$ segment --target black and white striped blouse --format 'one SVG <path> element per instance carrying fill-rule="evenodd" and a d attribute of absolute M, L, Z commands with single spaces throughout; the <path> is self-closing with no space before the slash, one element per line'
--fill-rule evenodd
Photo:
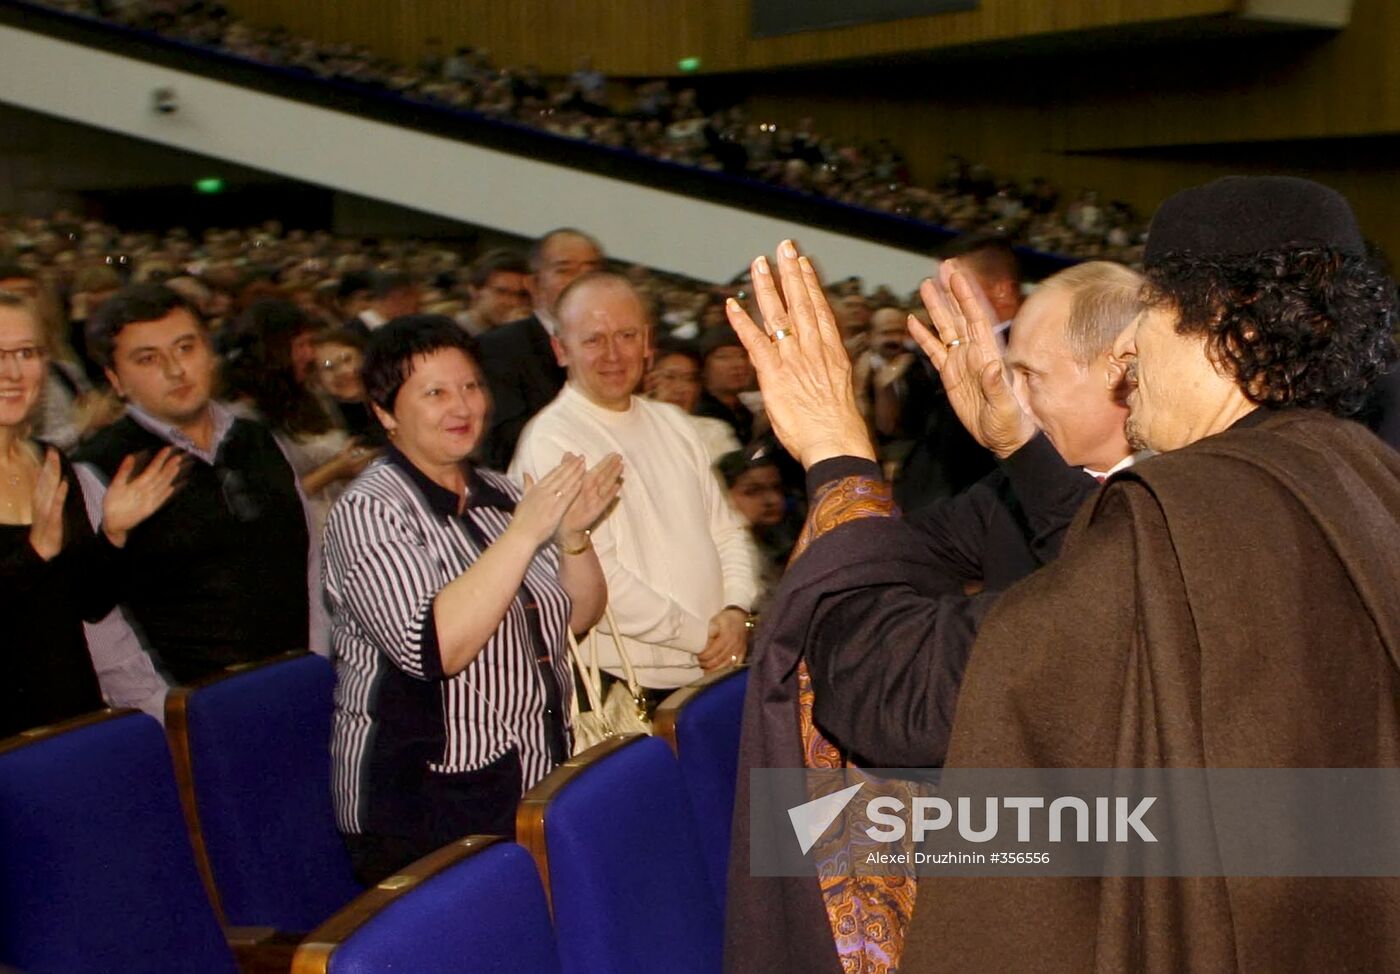
<path fill-rule="evenodd" d="M 331 650 L 337 673 L 332 747 L 334 796 L 340 830 L 353 833 L 380 831 L 367 812 L 367 790 L 484 768 L 516 748 L 525 789 L 552 770 L 546 723 L 547 691 L 531 637 L 525 600 L 516 597 L 488 644 L 462 672 L 447 678 L 442 671 L 432 607 L 440 590 L 469 568 L 482 553 L 472 535 L 494 542 L 505 531 L 521 491 L 505 477 L 487 470 L 470 469 L 467 507 L 459 518 L 456 499 L 393 449 L 356 480 L 331 509 L 324 538 L 324 580 L 331 613 Z M 528 567 L 524 585 L 537 604 L 540 626 L 567 720 L 573 686 L 565 639 L 571 603 L 560 584 L 558 548 L 543 546 Z"/>

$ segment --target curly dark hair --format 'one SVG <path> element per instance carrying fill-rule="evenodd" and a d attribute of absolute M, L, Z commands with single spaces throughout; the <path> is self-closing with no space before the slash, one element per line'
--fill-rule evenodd
<path fill-rule="evenodd" d="M 1165 254 L 1148 268 L 1142 298 L 1146 307 L 1170 308 L 1179 313 L 1178 334 L 1204 336 L 1211 354 L 1226 367 L 1248 399 L 1259 405 L 1319 408 L 1341 416 L 1353 415 L 1363 406 L 1374 383 L 1396 361 L 1397 290 L 1378 258 L 1343 252 L 1331 246 L 1311 245 L 1275 249 L 1247 255 L 1202 257 L 1180 252 Z"/>
<path fill-rule="evenodd" d="M 295 375 L 292 362 L 292 346 L 296 337 L 315 330 L 316 324 L 295 304 L 281 299 L 270 298 L 256 301 L 237 318 L 227 337 L 225 383 L 229 398 L 249 400 L 270 428 L 296 436 L 322 434 L 333 428 L 331 419 L 315 396 Z"/>

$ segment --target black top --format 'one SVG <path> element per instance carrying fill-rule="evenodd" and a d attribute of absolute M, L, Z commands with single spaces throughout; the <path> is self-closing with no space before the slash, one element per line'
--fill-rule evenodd
<path fill-rule="evenodd" d="M 481 463 L 489 469 L 505 470 L 509 467 L 519 438 L 527 422 L 559 393 L 566 379 L 566 371 L 557 363 L 547 330 L 535 315 L 486 332 L 480 339 L 481 367 L 492 394 L 492 422 L 480 450 Z"/>
<path fill-rule="evenodd" d="M 901 467 L 894 485 L 895 499 L 904 511 L 913 511 L 938 499 L 952 497 L 966 490 L 996 469 L 996 458 L 968 433 L 947 398 L 940 379 L 926 360 L 921 357 L 905 372 L 908 390 L 902 413 L 904 417 L 923 417 L 923 426 L 917 433 L 916 444 Z"/>
<path fill-rule="evenodd" d="M 1074 515 L 1099 486 L 1092 476 L 1066 464 L 1041 432 L 969 490 L 892 521 L 867 523 L 857 537 L 890 556 L 903 545 L 919 551 L 919 588 L 875 580 L 882 568 L 872 565 L 868 585 L 847 577 L 836 589 L 820 596 L 805 647 L 816 697 L 816 719 L 829 737 L 873 766 L 898 767 L 940 765 L 966 658 L 988 599 L 1055 558 Z M 850 533 L 841 538 L 822 537 L 789 572 L 796 580 L 828 563 L 851 559 L 851 576 L 862 574 Z M 808 484 L 814 494 L 824 484 L 849 475 L 880 479 L 874 462 L 840 456 L 812 466 Z M 891 661 L 887 671 L 862 665 L 858 657 L 879 645 Z M 894 673 L 903 676 L 882 686 L 881 677 Z M 990 594 L 970 597 L 964 594 L 975 588 Z M 872 708 L 890 719 L 871 720 Z M 938 701 L 938 706 L 919 706 L 920 701 Z M 814 581 L 810 587 L 814 595 L 822 586 Z"/>
<path fill-rule="evenodd" d="M 740 401 L 732 408 L 706 390 L 698 401 L 694 414 L 698 416 L 720 419 L 732 427 L 741 445 L 747 445 L 753 441 L 754 414 Z"/>
<path fill-rule="evenodd" d="M 122 601 L 142 631 L 154 656 L 178 683 L 191 682 L 233 664 L 263 659 L 308 645 L 308 531 L 294 473 L 266 427 L 241 419 L 235 421 L 218 446 L 214 464 L 195 462 L 188 466 L 183 486 L 165 506 L 131 532 L 123 554 L 127 577 Z M 169 444 L 128 416 L 98 434 L 79 449 L 78 460 L 93 464 L 109 480 L 123 457 L 134 452 L 151 456 Z"/>
<path fill-rule="evenodd" d="M 388 441 L 385 432 L 373 415 L 367 403 L 358 401 L 350 401 L 330 400 L 334 412 L 338 414 L 344 429 L 353 437 L 362 443 L 376 447 L 383 447 Z"/>
<path fill-rule="evenodd" d="M 119 578 L 118 553 L 103 536 L 91 531 L 73 469 L 63 460 L 63 473 L 70 486 L 64 509 L 64 546 L 58 555 L 46 563 L 29 544 L 29 525 L 0 525 L 0 619 L 4 620 L 4 639 L 0 646 L 0 737 L 72 717 L 104 706 L 81 626 L 84 619 L 95 622 L 111 610 L 116 600 L 115 580 Z"/>

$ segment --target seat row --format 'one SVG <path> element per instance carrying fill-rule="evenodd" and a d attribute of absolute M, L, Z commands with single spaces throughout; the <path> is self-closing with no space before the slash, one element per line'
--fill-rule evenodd
<path fill-rule="evenodd" d="M 658 714 L 658 738 L 612 738 L 561 766 L 525 796 L 517 819 L 519 844 L 495 837 L 464 837 L 364 892 L 355 883 L 330 810 L 328 746 L 333 675 L 325 660 L 300 654 L 173 692 L 167 714 L 169 747 L 157 723 L 143 714 L 107 711 L 0 742 L 0 960 L 32 974 L 78 970 L 132 974 L 198 970 L 389 971 L 710 972 L 719 970 L 724 878 L 745 673 L 729 673 L 673 695 Z"/>

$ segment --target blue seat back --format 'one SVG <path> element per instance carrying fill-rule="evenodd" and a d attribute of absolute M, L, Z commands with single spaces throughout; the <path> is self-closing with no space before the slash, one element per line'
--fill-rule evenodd
<path fill-rule="evenodd" d="M 743 703 L 748 681 L 748 669 L 743 669 L 703 689 L 680 709 L 676 719 L 677 752 L 683 778 L 695 816 L 708 874 L 716 892 L 723 914 L 727 882 Z"/>
<path fill-rule="evenodd" d="M 185 700 L 186 735 L 200 829 L 226 922 L 238 926 L 272 926 L 285 930 L 308 931 L 359 894 L 348 855 L 335 824 L 330 787 L 330 740 L 335 678 L 332 665 L 322 657 L 307 654 L 242 671 L 194 689 Z"/>
<path fill-rule="evenodd" d="M 544 831 L 555 925 L 565 974 L 631 974 L 645 970 L 665 970 L 670 974 L 717 974 L 721 967 L 722 921 L 706 872 L 695 823 L 675 757 L 664 741 L 644 736 L 583 768 L 557 793 L 544 812 Z"/>
<path fill-rule="evenodd" d="M 513 842 L 497 842 L 413 886 L 384 907 L 336 947 L 330 958 L 328 974 L 386 974 L 392 972 L 435 974 L 559 974 L 557 947 L 539 875 L 529 853 Z"/>
<path fill-rule="evenodd" d="M 0 747 L 0 962 L 31 974 L 70 974 L 79 970 L 138 974 L 235 973 L 236 967 L 198 874 L 178 796 L 170 755 L 159 723 L 145 714 L 127 713 L 77 720 L 27 742 L 13 737 Z"/>

